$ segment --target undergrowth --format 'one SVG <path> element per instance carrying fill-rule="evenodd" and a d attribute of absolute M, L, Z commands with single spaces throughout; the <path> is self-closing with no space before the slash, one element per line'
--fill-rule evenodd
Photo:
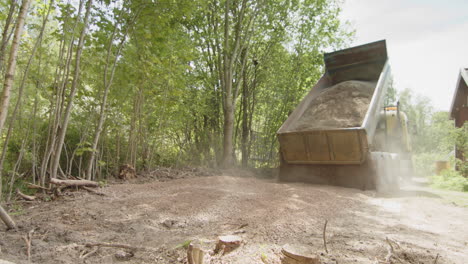
<path fill-rule="evenodd" d="M 436 175 L 432 176 L 431 181 L 431 187 L 442 189 L 451 190 L 455 191 L 468 192 L 468 178 L 463 177 L 460 173 L 454 170 L 445 170 L 440 173 L 440 175 Z"/>

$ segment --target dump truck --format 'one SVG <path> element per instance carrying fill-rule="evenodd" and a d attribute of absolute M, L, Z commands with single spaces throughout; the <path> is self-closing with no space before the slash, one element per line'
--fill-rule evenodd
<path fill-rule="evenodd" d="M 280 157 L 279 180 L 284 181 L 294 181 L 333 185 L 364 189 L 392 190 L 397 188 L 402 176 L 410 174 L 411 164 L 411 149 L 408 131 L 408 119 L 398 106 L 384 106 L 385 96 L 391 81 L 391 70 L 389 65 L 385 40 L 375 42 L 324 54 L 325 73 L 289 116 L 277 132 L 280 148 Z M 329 93 L 332 89 L 347 89 L 346 82 L 353 82 L 360 87 L 370 87 L 368 100 L 354 102 L 360 91 L 346 94 L 346 97 L 338 98 Z M 357 107 L 362 113 L 362 120 L 340 127 L 335 119 L 340 119 L 340 114 L 344 115 L 355 109 L 347 109 L 343 107 L 344 100 L 354 100 L 350 107 Z M 334 111 L 329 117 L 322 113 L 321 120 L 312 119 L 325 106 Z M 313 108 L 319 110 L 309 111 Z"/>

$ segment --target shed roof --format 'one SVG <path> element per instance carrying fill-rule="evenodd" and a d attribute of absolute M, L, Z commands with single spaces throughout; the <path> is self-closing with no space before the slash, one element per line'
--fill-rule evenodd
<path fill-rule="evenodd" d="M 455 91 L 453 97 L 450 110 L 450 117 L 453 118 L 455 117 L 455 112 L 456 108 L 455 104 L 457 96 L 461 88 L 462 84 L 463 81 L 468 88 L 468 68 L 461 68 L 460 71 L 457 82 Z"/>

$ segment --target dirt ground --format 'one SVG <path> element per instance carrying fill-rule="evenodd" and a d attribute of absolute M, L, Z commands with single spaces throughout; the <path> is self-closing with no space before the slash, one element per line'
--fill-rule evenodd
<path fill-rule="evenodd" d="M 379 195 L 374 192 L 343 188 L 296 183 L 279 183 L 271 178 L 254 177 L 251 173 L 230 172 L 214 173 L 180 173 L 172 175 L 170 170 L 151 177 L 140 177 L 129 182 L 117 181 L 99 190 L 106 195 L 101 196 L 83 191 L 71 191 L 57 200 L 42 202 L 19 203 L 11 205 L 12 215 L 20 227 L 19 231 L 6 231 L 4 226 L 0 227 L 0 259 L 18 263 L 27 263 L 27 247 L 23 238 L 32 228 L 31 262 L 39 263 L 187 263 L 185 246 L 190 240 L 199 239 L 208 247 L 213 249 L 218 235 L 235 234 L 243 239 L 241 247 L 225 255 L 213 254 L 209 263 L 280 263 L 281 247 L 286 244 L 296 244 L 306 246 L 319 255 L 323 263 L 384 263 L 389 250 L 388 238 L 393 247 L 392 263 L 468 263 L 468 233 L 466 228 L 468 221 L 468 208 L 449 202 L 440 195 L 424 188 L 406 189 L 396 194 Z M 326 234 L 328 253 L 324 251 L 323 230 L 326 219 L 328 221 Z M 104 247 L 102 243 L 122 244 L 128 248 Z M 100 247 L 85 244 L 101 243 Z"/>

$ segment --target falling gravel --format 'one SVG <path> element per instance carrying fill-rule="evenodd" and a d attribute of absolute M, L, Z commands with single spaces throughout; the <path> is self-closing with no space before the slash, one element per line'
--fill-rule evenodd
<path fill-rule="evenodd" d="M 370 103 L 376 84 L 375 82 L 358 81 L 352 80 L 339 83 L 326 89 L 317 97 L 310 102 L 309 106 L 299 120 L 292 127 L 292 131 L 300 131 L 316 129 L 332 129 L 337 128 L 360 127 L 362 123 Z"/>

